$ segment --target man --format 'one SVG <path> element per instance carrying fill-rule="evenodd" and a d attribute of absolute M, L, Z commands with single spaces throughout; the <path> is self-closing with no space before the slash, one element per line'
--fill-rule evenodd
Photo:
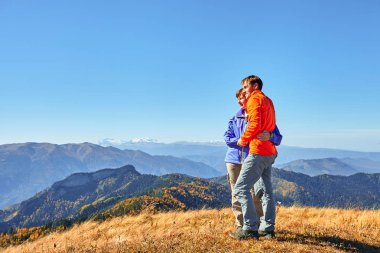
<path fill-rule="evenodd" d="M 274 105 L 271 100 L 261 91 L 263 84 L 259 77 L 252 75 L 242 80 L 242 86 L 248 96 L 246 108 L 248 115 L 249 126 L 237 142 L 239 146 L 244 147 L 249 144 L 249 155 L 244 161 L 241 171 L 234 188 L 234 194 L 241 205 L 244 223 L 242 229 L 230 234 L 230 236 L 236 239 L 246 239 L 251 238 L 258 239 L 259 235 L 269 238 L 274 237 L 275 215 L 275 203 L 273 197 L 273 191 L 271 181 L 271 167 L 277 155 L 277 151 L 275 146 L 272 142 L 259 140 L 257 135 L 264 131 L 273 132 L 276 126 Z M 263 214 L 260 224 L 258 228 L 258 220 L 255 207 L 250 194 L 250 190 L 255 183 L 262 177 L 263 196 L 261 198 L 263 210 Z"/>
<path fill-rule="evenodd" d="M 242 147 L 237 146 L 237 142 L 243 133 L 247 126 L 246 113 L 245 111 L 246 107 L 246 94 L 242 87 L 236 93 L 236 97 L 241 108 L 236 114 L 236 115 L 229 120 L 228 128 L 224 135 L 225 141 L 228 147 L 225 159 L 227 170 L 227 175 L 231 190 L 232 193 L 241 169 L 241 165 L 248 154 L 249 149 L 248 146 Z M 235 225 L 237 230 L 241 230 L 243 226 L 243 216 L 241 210 L 241 206 L 233 194 L 232 194 L 231 199 L 232 208 L 235 218 Z M 254 186 L 252 193 L 252 196 L 255 203 L 257 215 L 261 217 L 263 213 L 261 206 L 260 198 L 263 192 L 261 179 Z M 267 130 L 257 136 L 258 138 L 263 141 L 271 140 L 275 145 L 280 145 L 282 137 L 277 128 L 275 130 L 271 135 Z"/>

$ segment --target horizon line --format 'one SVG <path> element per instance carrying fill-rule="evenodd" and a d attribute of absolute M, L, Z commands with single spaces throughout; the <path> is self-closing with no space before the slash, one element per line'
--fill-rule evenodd
<path fill-rule="evenodd" d="M 96 143 L 90 141 L 78 142 L 56 143 L 49 142 L 43 141 L 28 141 L 24 142 L 4 143 L 0 143 L 0 146 L 7 145 L 35 144 L 40 144 L 63 145 L 71 145 L 90 144 L 105 147 L 112 147 L 120 149 L 118 146 L 129 144 L 133 145 L 134 144 L 138 145 L 139 144 L 162 144 L 166 145 L 186 143 L 191 144 L 204 144 L 213 145 L 217 146 L 222 144 L 225 145 L 225 141 L 189 141 L 183 140 L 171 142 L 163 142 L 159 141 L 151 142 L 144 142 L 142 141 L 138 142 L 134 142 L 131 140 L 126 141 L 122 140 L 122 143 L 115 143 L 112 145 L 105 145 L 100 143 L 105 140 L 112 138 L 108 138 L 103 140 Z M 313 149 L 333 150 L 338 151 L 350 152 L 371 153 L 380 153 L 380 151 L 367 151 L 348 149 L 337 148 L 325 147 L 308 147 L 298 146 L 286 145 L 282 144 L 277 148 L 285 147 L 290 148 Z"/>

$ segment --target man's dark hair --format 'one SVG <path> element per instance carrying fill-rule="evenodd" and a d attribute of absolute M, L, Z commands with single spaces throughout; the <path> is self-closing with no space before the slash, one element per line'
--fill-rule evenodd
<path fill-rule="evenodd" d="M 245 78 L 241 81 L 241 84 L 243 84 L 247 82 L 248 82 L 249 85 L 254 85 L 256 82 L 258 85 L 258 89 L 261 90 L 262 90 L 263 84 L 262 80 L 257 76 L 253 75 L 252 75 L 250 76 L 249 76 Z"/>

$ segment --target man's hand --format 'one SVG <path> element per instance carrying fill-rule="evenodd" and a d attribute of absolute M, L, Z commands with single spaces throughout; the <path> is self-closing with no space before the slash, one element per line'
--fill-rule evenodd
<path fill-rule="evenodd" d="M 247 146 L 247 143 L 243 142 L 240 138 L 237 143 L 237 145 L 243 147 Z"/>
<path fill-rule="evenodd" d="M 264 131 L 261 133 L 257 135 L 257 138 L 262 141 L 268 141 L 270 138 L 270 134 L 269 132 L 265 130 L 266 131 Z"/>

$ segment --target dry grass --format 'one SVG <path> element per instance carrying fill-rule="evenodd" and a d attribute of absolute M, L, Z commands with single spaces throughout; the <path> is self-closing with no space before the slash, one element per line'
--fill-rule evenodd
<path fill-rule="evenodd" d="M 102 223 L 90 222 L 75 226 L 67 231 L 54 233 L 50 235 L 33 242 L 25 243 L 17 247 L 11 247 L 4 250 L 6 252 L 163 252 L 293 252 L 380 252 L 380 210 L 349 210 L 325 208 L 321 209 L 302 207 L 282 207 L 278 212 L 276 239 L 237 241 L 229 238 L 228 234 L 233 230 L 233 218 L 231 209 L 190 211 L 186 212 L 173 212 L 157 214 L 144 213 L 137 216 L 115 218 Z"/>

